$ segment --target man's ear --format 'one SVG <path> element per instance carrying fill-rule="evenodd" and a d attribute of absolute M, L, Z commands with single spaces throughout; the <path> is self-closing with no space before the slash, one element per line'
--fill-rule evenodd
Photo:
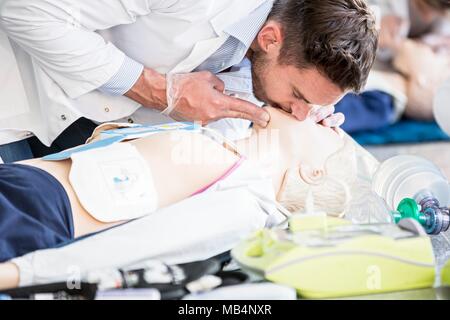
<path fill-rule="evenodd" d="M 259 32 L 257 38 L 258 44 L 261 50 L 268 54 L 274 53 L 275 52 L 279 52 L 282 46 L 283 40 L 283 34 L 282 27 L 280 23 L 272 20 L 269 20 L 262 28 Z"/>

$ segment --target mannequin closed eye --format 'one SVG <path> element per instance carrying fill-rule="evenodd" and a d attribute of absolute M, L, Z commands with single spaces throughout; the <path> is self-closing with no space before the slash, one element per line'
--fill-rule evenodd
<path fill-rule="evenodd" d="M 326 171 L 325 169 L 315 169 L 311 167 L 308 165 L 301 165 L 299 168 L 299 174 L 301 179 L 307 183 L 311 185 L 316 185 L 322 183 L 326 176 L 327 176 Z"/>
<path fill-rule="evenodd" d="M 301 212 L 305 210 L 305 206 L 308 193 L 312 193 L 314 200 L 314 204 L 317 209 L 333 216 L 342 216 L 346 210 L 347 206 L 351 199 L 350 188 L 356 178 L 356 164 L 355 149 L 351 141 L 347 140 L 344 146 L 338 151 L 330 156 L 326 162 L 323 169 L 314 168 L 308 165 L 301 165 L 296 168 L 292 168 L 288 169 L 283 180 L 282 186 L 277 198 L 279 202 L 291 212 Z"/>

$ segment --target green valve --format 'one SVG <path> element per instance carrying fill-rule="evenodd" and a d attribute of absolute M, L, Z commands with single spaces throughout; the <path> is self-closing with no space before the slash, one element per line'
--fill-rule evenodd
<path fill-rule="evenodd" d="M 425 226 L 427 222 L 427 218 L 424 214 L 420 212 L 421 208 L 414 199 L 406 198 L 401 201 L 398 206 L 397 212 L 393 212 L 393 216 L 395 221 L 395 223 L 399 223 L 402 219 L 406 219 L 410 218 L 415 220 L 419 222 L 423 226 Z"/>
<path fill-rule="evenodd" d="M 445 207 L 439 208 L 437 199 L 432 202 L 438 204 L 434 206 L 429 205 L 430 202 L 428 198 L 418 204 L 414 199 L 406 198 L 401 201 L 398 206 L 397 211 L 392 211 L 391 214 L 396 224 L 397 224 L 404 219 L 413 219 L 419 222 L 424 228 L 427 234 L 434 235 L 444 232 L 450 229 L 450 215 L 448 214 L 449 208 Z"/>

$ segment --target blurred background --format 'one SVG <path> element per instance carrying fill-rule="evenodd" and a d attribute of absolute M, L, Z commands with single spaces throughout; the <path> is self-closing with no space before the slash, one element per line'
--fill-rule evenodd
<path fill-rule="evenodd" d="M 350 134 L 381 161 L 399 154 L 409 154 L 422 156 L 436 163 L 450 179 L 450 138 L 436 123 L 433 112 L 433 101 L 437 91 L 450 76 L 450 0 L 368 0 L 377 16 L 380 38 L 378 57 L 364 92 L 360 95 L 349 94 L 336 107 L 337 111 L 345 114 L 346 120 L 343 129 Z"/>

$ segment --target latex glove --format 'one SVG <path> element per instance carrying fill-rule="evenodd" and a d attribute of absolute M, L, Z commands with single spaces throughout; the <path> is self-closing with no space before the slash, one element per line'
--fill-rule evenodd
<path fill-rule="evenodd" d="M 270 120 L 270 115 L 263 109 L 255 105 L 244 100 L 228 96 L 224 94 L 224 82 L 210 72 L 203 71 L 184 74 L 167 74 L 166 79 L 167 87 L 166 91 L 167 97 L 167 107 L 162 113 L 178 121 L 194 121 L 199 122 L 203 125 L 225 118 L 236 118 L 249 120 L 261 127 L 265 128 Z"/>
<path fill-rule="evenodd" d="M 318 123 L 326 127 L 335 128 L 339 127 L 345 122 L 345 118 L 344 114 L 340 113 L 335 113 L 335 107 L 333 106 L 319 107 L 321 106 L 313 106 L 310 112 L 309 117 Z"/>
<path fill-rule="evenodd" d="M 337 128 L 341 126 L 345 121 L 345 116 L 341 113 L 335 113 L 335 106 L 321 106 L 303 103 L 298 103 L 300 104 L 293 105 L 289 108 L 285 108 L 281 107 L 284 111 L 292 114 L 297 120 L 302 121 L 308 118 L 324 126 L 332 128 Z"/>

